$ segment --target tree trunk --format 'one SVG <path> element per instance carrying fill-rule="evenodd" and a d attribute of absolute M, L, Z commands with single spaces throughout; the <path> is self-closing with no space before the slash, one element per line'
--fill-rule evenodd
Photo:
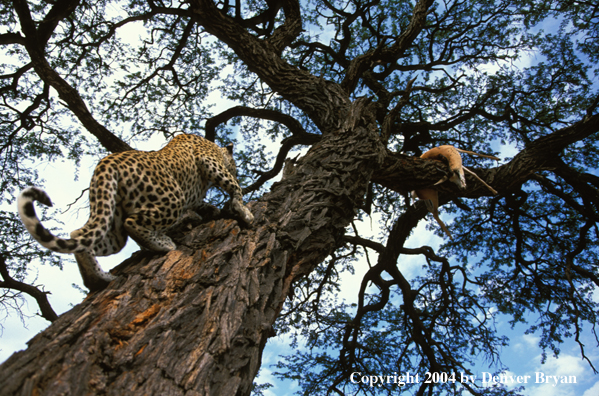
<path fill-rule="evenodd" d="M 375 128 L 374 107 L 366 100 L 357 100 L 351 107 L 344 125 L 332 133 L 326 134 L 293 169 L 287 169 L 285 177 L 260 201 L 249 205 L 256 219 L 251 229 L 240 229 L 236 221 L 223 219 L 200 225 L 177 241 L 180 248 L 163 256 L 152 256 L 139 252 L 113 272 L 119 277 L 103 291 L 91 294 L 80 304 L 60 317 L 49 328 L 32 339 L 27 350 L 14 354 L 1 366 L 0 395 L 161 394 L 166 395 L 249 395 L 253 380 L 260 366 L 262 352 L 268 337 L 274 335 L 272 327 L 296 278 L 308 273 L 342 243 L 342 234 L 360 205 L 373 172 L 382 162 L 385 152 Z"/>

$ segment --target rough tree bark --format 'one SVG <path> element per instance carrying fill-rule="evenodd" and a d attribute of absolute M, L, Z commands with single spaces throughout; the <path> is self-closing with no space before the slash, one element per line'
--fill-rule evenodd
<path fill-rule="evenodd" d="M 265 40 L 258 39 L 207 0 L 191 0 L 191 10 L 161 8 L 151 1 L 152 12 L 178 15 L 190 18 L 230 47 L 271 88 L 310 117 L 323 136 L 260 200 L 249 204 L 256 220 L 251 228 L 240 228 L 235 220 L 222 219 L 204 223 L 177 240 L 180 248 L 163 256 L 138 253 L 113 271 L 118 278 L 103 291 L 90 294 L 83 302 L 54 321 L 50 327 L 30 341 L 28 350 L 16 353 L 0 367 L 0 395 L 158 394 L 163 395 L 248 395 L 261 361 L 262 351 L 268 338 L 273 335 L 272 327 L 295 280 L 309 272 L 344 242 L 344 230 L 361 206 L 370 181 L 402 193 L 431 184 L 443 177 L 445 167 L 436 163 L 387 152 L 383 141 L 388 132 L 381 133 L 375 117 L 386 105 L 363 99 L 350 102 L 350 93 L 364 65 L 386 56 L 399 57 L 405 45 L 418 34 L 431 1 L 420 0 L 407 30 L 390 53 L 375 52 L 354 60 L 344 84 L 328 82 L 286 63 L 279 54 L 301 31 L 298 1 L 281 1 L 286 20 Z M 562 166 L 551 159 L 563 147 L 598 130 L 599 116 L 595 116 L 536 141 L 507 165 L 478 173 L 500 191 L 505 191 L 543 169 Z M 81 122 L 114 152 L 128 147 L 119 143 L 102 141 L 103 127 L 95 122 L 82 101 L 43 60 L 42 45 L 47 39 L 41 25 L 36 28 L 24 1 L 14 1 L 25 37 L 12 37 L 16 41 L 22 41 L 33 59 L 33 66 L 45 83 L 55 88 Z M 469 190 L 458 193 L 449 183 L 439 186 L 445 202 L 453 196 L 489 195 L 487 190 L 468 179 Z M 409 214 L 416 220 L 425 215 L 424 209 Z M 401 236 L 412 228 L 408 227 L 395 233 Z M 65 1 L 61 4 L 78 5 L 77 0 Z"/>
<path fill-rule="evenodd" d="M 345 242 L 344 229 L 360 206 L 370 180 L 390 184 L 392 165 L 397 181 L 405 170 L 415 176 L 407 177 L 396 189 L 414 188 L 437 179 L 443 168 L 432 162 L 387 153 L 375 128 L 375 106 L 363 98 L 351 105 L 348 120 L 334 133 L 325 135 L 261 200 L 250 204 L 256 219 L 251 229 L 241 229 L 235 220 L 223 219 L 200 225 L 178 240 L 180 248 L 163 256 L 149 257 L 139 252 L 113 271 L 119 277 L 104 291 L 90 294 L 85 301 L 61 316 L 46 330 L 31 340 L 27 350 L 16 353 L 1 366 L 0 395 L 67 395 L 96 394 L 120 395 L 128 393 L 173 395 L 249 395 L 254 377 L 260 366 L 262 351 L 268 338 L 273 335 L 272 326 L 285 300 L 292 292 L 293 281 L 309 272 L 330 253 Z M 537 171 L 560 164 L 551 161 L 552 156 L 576 138 L 587 136 L 599 127 L 599 115 L 537 140 L 507 164 L 478 173 L 495 180 L 494 187 L 507 192 L 515 178 L 531 178 Z M 472 195 L 479 189 L 471 183 L 471 189 L 461 194 Z M 449 186 L 444 201 L 452 194 Z M 425 214 L 420 207 L 418 218 Z"/>
<path fill-rule="evenodd" d="M 118 277 L 105 291 L 90 294 L 85 301 L 60 317 L 46 330 L 31 340 L 27 350 L 15 354 L 2 365 L 1 395 L 107 394 L 216 395 L 248 395 L 260 365 L 262 351 L 294 280 L 310 271 L 330 253 L 343 243 L 343 233 L 361 202 L 373 172 L 382 162 L 385 152 L 374 127 L 374 107 L 366 100 L 357 100 L 351 108 L 347 120 L 336 133 L 327 135 L 261 200 L 250 205 L 256 218 L 252 229 L 240 229 L 236 221 L 223 219 L 199 226 L 179 241 L 181 248 L 162 257 L 134 256 L 115 271 Z"/>

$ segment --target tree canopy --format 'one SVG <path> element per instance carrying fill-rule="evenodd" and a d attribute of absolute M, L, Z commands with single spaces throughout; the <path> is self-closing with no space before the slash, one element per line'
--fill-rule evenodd
<path fill-rule="evenodd" d="M 372 389 L 368 384 L 349 381 L 352 372 L 470 372 L 480 358 L 496 363 L 508 340 L 494 329 L 494 315 L 505 315 L 540 336 L 542 349 L 557 354 L 565 338 L 578 341 L 581 356 L 597 372 L 587 350 L 598 346 L 597 321 L 599 186 L 598 166 L 599 96 L 599 3 L 590 1 L 354 0 L 143 1 L 15 0 L 1 2 L 0 157 L 1 162 L 0 263 L 1 309 L 11 310 L 24 292 L 39 301 L 41 315 L 52 322 L 57 319 L 43 291 L 28 278 L 34 264 L 60 265 L 62 257 L 44 250 L 25 233 L 14 208 L 15 195 L 26 186 L 43 184 L 35 164 L 65 158 L 77 163 L 85 156 L 128 150 L 153 136 L 171 137 L 178 132 L 197 133 L 220 143 L 235 141 L 237 163 L 246 198 L 261 215 L 256 239 L 265 238 L 266 221 L 274 238 L 268 242 L 269 263 L 284 262 L 276 319 L 277 334 L 289 333 L 306 347 L 278 363 L 279 376 L 298 380 L 304 394 L 393 394 L 397 388 Z M 428 149 L 442 145 L 503 157 L 500 162 L 463 155 L 464 164 L 497 191 L 496 195 L 469 174 L 465 190 L 447 182 L 436 185 L 442 213 L 453 235 L 436 251 L 428 246 L 410 247 L 405 243 L 418 224 L 430 218 L 425 204 L 410 197 L 411 191 L 430 187 L 449 172 L 446 163 L 418 158 Z M 447 382 L 443 384 L 405 384 L 411 393 L 512 394 L 513 390 Z M 358 265 L 369 265 L 352 306 L 339 299 L 340 278 Z M 400 264 L 408 256 L 421 256 L 424 264 L 419 276 L 407 277 Z M 381 226 L 378 235 L 361 235 L 353 222 L 371 217 Z M 232 104 L 228 110 L 215 112 L 213 103 L 221 98 Z M 584 345 L 580 338 L 584 331 L 592 332 L 596 345 Z M 430 232 L 442 233 L 435 223 Z"/>

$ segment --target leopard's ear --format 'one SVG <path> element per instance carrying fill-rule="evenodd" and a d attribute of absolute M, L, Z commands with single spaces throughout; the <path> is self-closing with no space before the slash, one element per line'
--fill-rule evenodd
<path fill-rule="evenodd" d="M 232 157 L 233 154 L 233 147 L 234 147 L 233 143 L 231 143 L 226 146 L 226 148 L 227 150 Z"/>

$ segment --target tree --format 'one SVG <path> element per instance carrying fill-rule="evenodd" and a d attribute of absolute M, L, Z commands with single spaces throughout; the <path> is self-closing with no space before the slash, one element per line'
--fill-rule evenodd
<path fill-rule="evenodd" d="M 119 278 L 57 319 L 44 314 L 53 324 L 2 365 L 1 394 L 123 394 L 127 393 L 249 395 L 267 339 L 277 331 L 305 335 L 311 352 L 299 353 L 280 362 L 281 376 L 296 378 L 298 370 L 310 372 L 300 383 L 305 394 L 380 393 L 350 378 L 352 373 L 398 372 L 469 372 L 476 357 L 498 358 L 498 348 L 507 341 L 493 329 L 493 310 L 524 323 L 528 312 L 540 317 L 529 329 L 541 335 L 541 346 L 556 353 L 565 336 L 579 341 L 582 356 L 592 365 L 580 337 L 583 327 L 596 323 L 597 303 L 591 298 L 599 283 L 595 258 L 598 238 L 597 113 L 598 5 L 589 2 L 481 1 L 311 1 L 281 0 L 220 2 L 104 1 L 86 3 L 75 0 L 37 1 L 2 2 L 0 42 L 6 55 L 2 80 L 2 201 L 12 204 L 15 191 L 38 180 L 31 161 L 131 149 L 129 143 L 161 133 L 168 138 L 178 130 L 203 133 L 207 138 L 224 142 L 239 130 L 238 161 L 251 196 L 250 206 L 256 220 L 249 229 L 222 215 L 173 230 L 179 249 L 164 256 L 139 253 L 112 271 Z M 470 167 L 499 193 L 495 196 L 472 176 L 463 190 L 444 182 L 435 187 L 445 211 L 453 214 L 453 241 L 447 241 L 438 253 L 428 247 L 406 248 L 407 237 L 428 214 L 424 203 L 410 200 L 409 191 L 431 186 L 448 173 L 445 163 L 418 158 L 426 149 L 443 144 L 489 154 L 507 144 L 518 152 L 501 166 L 477 159 Z M 59 260 L 23 238 L 11 209 L 3 211 L 2 287 L 25 293 L 23 278 L 12 279 L 11 271 L 23 275 L 31 258 Z M 340 272 L 352 270 L 356 256 L 378 254 L 359 287 L 357 307 L 335 301 Z M 485 389 L 459 382 L 405 384 L 414 393 L 514 393 L 500 388 Z M 367 214 L 380 216 L 385 232 L 378 240 L 358 235 L 351 223 Z M 405 254 L 426 257 L 425 272 L 415 279 L 407 279 L 398 265 Z M 211 118 L 208 96 L 213 89 L 239 104 Z M 281 142 L 276 157 L 263 153 L 261 137 Z M 137 26 L 141 40 L 129 40 L 124 29 Z M 306 154 L 291 160 L 291 149 L 308 146 Z M 556 33 L 541 30 L 552 23 Z"/>

